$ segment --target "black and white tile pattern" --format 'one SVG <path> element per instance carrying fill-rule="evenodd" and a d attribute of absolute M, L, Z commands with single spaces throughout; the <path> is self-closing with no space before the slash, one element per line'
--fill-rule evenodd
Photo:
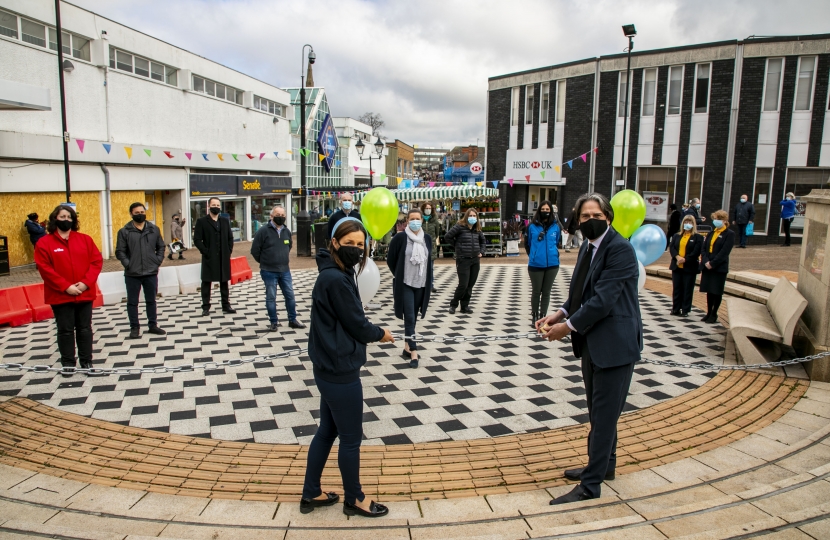
<path fill-rule="evenodd" d="M 361 373 L 364 390 L 364 435 L 366 444 L 393 444 L 492 437 L 507 434 L 545 430 L 588 421 L 579 361 L 573 357 L 570 345 L 528 340 L 505 342 L 423 343 L 420 367 L 412 370 L 401 356 L 402 343 L 369 346 L 369 360 Z M 219 439 L 276 443 L 308 444 L 317 427 L 319 397 L 307 355 L 188 373 L 63 378 L 55 375 L 0 371 L 0 396 L 24 396 L 70 412 L 127 425 Z M 159 299 L 159 324 L 169 332 L 166 336 L 143 335 L 140 340 L 126 340 L 129 327 L 124 303 L 94 310 L 95 367 L 160 367 L 245 357 L 307 347 L 307 331 L 289 329 L 280 304 L 281 332 L 265 333 L 264 287 L 257 274 L 253 280 L 231 287 L 231 299 L 239 313 L 201 318 L 199 295 Z M 446 310 L 457 280 L 452 266 L 436 266 L 436 288 L 426 319 L 419 321 L 418 332 L 426 335 L 445 334 L 517 333 L 529 330 L 529 281 L 525 267 L 516 265 L 483 265 L 472 303 L 474 315 L 450 314 Z M 664 295 L 644 290 L 640 298 L 645 327 L 645 356 L 691 362 L 722 363 L 724 328 L 698 322 L 702 314 L 695 309 L 687 320 L 668 316 L 669 301 Z M 712 374 L 643 364 L 636 368 L 626 410 L 635 410 L 684 393 L 705 383 Z M 16 328 L 0 328 L 2 362 L 58 365 L 53 320 Z M 368 313 L 373 322 L 403 333 L 403 322 L 392 315 L 391 276 L 383 267 L 381 290 L 373 301 L 382 307 Z M 299 316 L 306 322 L 316 271 L 302 271 L 293 273 Z M 571 270 L 563 267 L 553 288 L 552 306 L 564 301 Z"/>

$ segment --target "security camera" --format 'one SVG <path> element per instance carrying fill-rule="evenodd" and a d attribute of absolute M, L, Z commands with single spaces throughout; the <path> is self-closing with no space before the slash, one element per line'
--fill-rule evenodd
<path fill-rule="evenodd" d="M 316 55 L 313 50 L 311 50 L 308 55 L 308 60 L 310 64 L 314 64 L 316 60 Z"/>

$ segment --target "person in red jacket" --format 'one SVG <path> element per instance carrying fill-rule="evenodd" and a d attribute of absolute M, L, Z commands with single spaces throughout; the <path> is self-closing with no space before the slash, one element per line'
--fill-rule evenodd
<path fill-rule="evenodd" d="M 92 368 L 92 347 L 93 343 L 92 320 L 92 304 L 96 297 L 96 283 L 103 265 L 102 254 L 90 236 L 79 232 L 79 223 L 76 212 L 70 206 L 59 206 L 50 214 L 47 229 L 48 234 L 39 240 L 35 247 L 34 257 L 37 268 L 44 282 L 44 301 L 51 306 L 55 316 L 57 331 L 57 341 L 64 377 L 70 377 L 76 365 L 75 350 L 76 341 L 81 368 Z"/>

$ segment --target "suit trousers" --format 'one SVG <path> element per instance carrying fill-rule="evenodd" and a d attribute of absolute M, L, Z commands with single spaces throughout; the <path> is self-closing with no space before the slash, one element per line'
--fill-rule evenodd
<path fill-rule="evenodd" d="M 202 309 L 206 311 L 210 309 L 211 305 L 210 301 L 212 282 L 203 281 L 201 287 Z M 222 307 L 224 309 L 230 308 L 229 293 L 229 283 L 226 281 L 220 281 L 220 292 Z"/>
<path fill-rule="evenodd" d="M 678 311 L 689 312 L 691 309 L 696 279 L 697 275 L 693 273 L 683 271 L 682 269 L 672 270 L 672 311 Z"/>
<path fill-rule="evenodd" d="M 582 348 L 582 370 L 586 393 L 590 424 L 590 430 L 587 443 L 589 460 L 581 475 L 581 485 L 594 499 L 601 495 L 601 485 L 607 472 L 615 470 L 616 464 L 617 422 L 624 408 L 633 373 L 634 363 L 608 368 L 601 368 L 592 362 L 587 343 Z"/>

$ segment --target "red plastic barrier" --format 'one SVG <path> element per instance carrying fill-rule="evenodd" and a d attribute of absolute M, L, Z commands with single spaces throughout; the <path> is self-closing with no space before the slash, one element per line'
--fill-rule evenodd
<path fill-rule="evenodd" d="M 241 256 L 239 257 L 231 258 L 230 262 L 231 264 L 231 284 L 233 285 L 245 280 L 252 279 L 252 271 L 249 266 L 246 257 Z"/>
<path fill-rule="evenodd" d="M 8 324 L 14 327 L 34 322 L 33 321 L 33 314 L 28 302 L 26 295 L 22 287 L 15 287 L 6 289 L 0 289 L 0 325 L 4 324 Z"/>
<path fill-rule="evenodd" d="M 95 308 L 100 307 L 104 305 L 104 301 L 103 296 L 96 282 L 96 298 L 93 302 L 93 308 Z"/>
<path fill-rule="evenodd" d="M 37 284 L 27 285 L 22 287 L 27 297 L 29 307 L 32 311 L 33 319 L 36 322 L 52 318 L 54 317 L 53 311 L 49 305 L 44 302 L 44 283 L 39 283 Z"/>

